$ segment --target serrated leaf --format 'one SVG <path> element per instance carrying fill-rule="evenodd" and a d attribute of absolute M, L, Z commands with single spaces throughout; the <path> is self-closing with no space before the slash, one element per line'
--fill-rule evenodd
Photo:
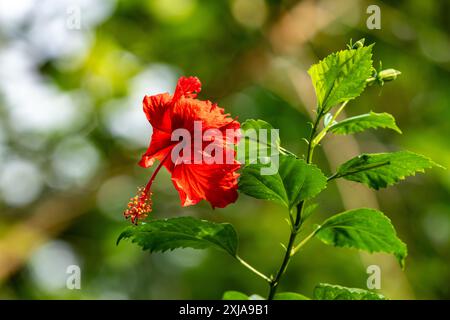
<path fill-rule="evenodd" d="M 320 170 L 316 166 L 308 164 L 303 160 L 290 156 L 280 155 L 278 172 L 272 175 L 261 175 L 261 170 L 265 166 L 260 164 L 250 164 L 244 168 L 239 180 L 239 190 L 244 193 L 255 198 L 275 201 L 284 205 L 289 208 L 296 206 L 301 201 L 315 196 L 326 187 L 326 178 Z"/>
<path fill-rule="evenodd" d="M 372 45 L 351 50 L 343 50 L 332 54 L 310 68 L 308 72 L 311 76 L 317 99 L 319 112 L 323 114 L 328 112 L 334 106 L 342 102 L 353 99 L 360 95 L 366 86 L 366 79 L 370 77 L 372 72 Z"/>
<path fill-rule="evenodd" d="M 241 124 L 241 132 L 243 136 L 248 135 L 248 132 L 253 130 L 258 133 L 260 130 L 264 129 L 269 133 L 273 130 L 275 130 L 272 125 L 265 121 L 258 119 L 248 119 Z M 271 146 L 276 149 L 280 149 L 280 139 L 279 135 L 276 130 L 275 139 L 266 141 L 265 143 L 257 139 L 255 140 L 252 138 L 255 142 L 261 145 L 261 147 L 270 148 Z"/>
<path fill-rule="evenodd" d="M 396 232 L 389 218 L 379 211 L 374 209 L 364 208 L 360 208 L 340 213 L 331 217 L 325 221 L 315 233 L 316 237 L 326 244 L 341 247 L 353 248 L 363 250 L 371 253 L 378 252 L 390 253 L 395 255 L 402 267 L 407 254 L 407 246 L 397 237 Z"/>
<path fill-rule="evenodd" d="M 275 295 L 273 299 L 276 300 L 309 300 L 311 299 L 301 294 L 292 292 L 282 292 L 275 294 Z"/>
<path fill-rule="evenodd" d="M 268 159 L 279 154 L 293 154 L 281 147 L 279 134 L 278 130 L 274 129 L 272 125 L 262 120 L 248 119 L 241 126 L 241 138 L 237 150 L 238 152 L 237 157 L 238 161 L 245 164 L 256 163 L 264 158 Z"/>
<path fill-rule="evenodd" d="M 307 220 L 318 207 L 319 206 L 318 203 L 311 203 L 304 208 L 302 216 L 302 220 L 303 222 Z"/>
<path fill-rule="evenodd" d="M 372 112 L 360 115 L 353 117 L 351 117 L 336 123 L 331 126 L 328 131 L 335 134 L 351 134 L 363 131 L 370 128 L 389 128 L 401 134 L 401 131 L 396 124 L 394 117 L 388 113 L 377 113 Z"/>
<path fill-rule="evenodd" d="M 236 256 L 238 241 L 236 232 L 232 225 L 227 223 L 216 223 L 191 217 L 179 217 L 175 218 L 160 220 L 151 220 L 136 226 L 131 226 L 125 229 L 119 237 L 117 243 L 124 239 L 131 238 L 132 242 L 151 252 L 162 252 L 179 248 L 186 248 L 203 249 L 212 247 L 227 252 L 232 256 Z"/>
<path fill-rule="evenodd" d="M 314 290 L 313 295 L 314 299 L 319 300 L 387 300 L 383 295 L 363 289 L 343 287 L 343 286 L 321 283 L 316 286 Z"/>
<path fill-rule="evenodd" d="M 438 165 L 430 159 L 422 155 L 407 151 L 398 151 L 400 152 L 369 154 L 363 154 L 348 161 L 340 166 L 337 171 L 336 177 L 341 177 L 345 179 L 362 183 L 374 189 L 378 189 L 393 185 L 408 176 L 415 175 L 416 172 L 424 172 L 425 169 Z"/>
<path fill-rule="evenodd" d="M 222 297 L 222 300 L 249 300 L 249 296 L 243 293 L 236 291 L 231 290 L 225 292 Z"/>

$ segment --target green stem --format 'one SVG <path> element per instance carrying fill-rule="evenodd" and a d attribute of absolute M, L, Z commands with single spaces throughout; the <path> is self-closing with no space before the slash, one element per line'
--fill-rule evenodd
<path fill-rule="evenodd" d="M 320 142 L 325 136 L 335 120 L 336 120 L 339 115 L 343 110 L 347 104 L 348 104 L 349 100 L 344 101 L 342 104 L 339 108 L 335 113 L 331 119 L 328 123 L 321 131 L 312 141 L 311 143 L 313 146 L 313 148 L 319 144 Z"/>
<path fill-rule="evenodd" d="M 269 289 L 268 300 L 272 300 L 274 297 L 280 281 L 286 270 L 292 256 L 294 248 L 294 244 L 302 223 L 302 215 L 304 207 L 305 201 L 301 201 L 297 206 L 297 212 L 294 224 L 291 228 L 291 231 L 286 250 L 283 260 L 277 273 L 275 277 L 271 280 L 269 284 L 270 288 Z M 314 122 L 310 135 L 308 142 L 308 147 L 307 152 L 306 161 L 309 165 L 312 162 L 312 158 L 315 146 L 312 143 L 322 116 L 322 112 L 319 112 Z"/>
<path fill-rule="evenodd" d="M 319 228 L 317 228 L 306 237 L 296 246 L 292 249 L 291 256 L 295 255 L 311 238 L 315 235 Z"/>
<path fill-rule="evenodd" d="M 319 112 L 313 125 L 308 142 L 309 142 L 308 145 L 306 161 L 308 164 L 312 163 L 312 160 L 314 149 L 316 145 L 315 145 L 312 143 L 315 138 L 314 137 L 316 133 L 318 126 L 323 115 L 322 112 Z"/>
<path fill-rule="evenodd" d="M 284 257 L 281 265 L 275 277 L 271 280 L 269 284 L 270 288 L 269 291 L 268 300 L 272 300 L 276 292 L 279 283 L 281 278 L 284 274 L 286 270 L 290 260 L 291 256 L 291 252 L 293 248 L 300 224 L 301 218 L 301 214 L 303 207 L 304 202 L 302 201 L 297 208 L 297 215 L 295 223 L 291 231 L 288 243 Z"/>
<path fill-rule="evenodd" d="M 309 235 L 294 248 L 294 244 L 302 224 L 302 216 L 305 205 L 305 201 L 301 201 L 297 206 L 297 213 L 295 221 L 291 227 L 291 231 L 283 260 L 279 269 L 276 275 L 269 283 L 270 287 L 269 289 L 268 300 L 272 300 L 275 294 L 280 281 L 286 270 L 290 260 L 293 255 L 315 235 L 317 229 Z M 316 135 L 319 124 L 324 114 L 321 108 L 317 108 L 318 112 L 312 128 L 308 142 L 308 146 L 306 160 L 307 164 L 311 164 L 315 148 L 326 135 L 328 131 L 341 112 L 343 111 L 349 100 L 343 102 L 339 108 L 335 113 L 329 123 Z M 330 180 L 336 178 L 336 174 L 327 179 Z M 291 215 L 291 224 L 293 219 Z"/>
<path fill-rule="evenodd" d="M 240 257 L 236 255 L 235 257 L 241 264 L 254 273 L 265 280 L 266 281 L 270 283 L 271 281 L 271 279 L 261 272 L 259 271 L 244 260 Z"/>

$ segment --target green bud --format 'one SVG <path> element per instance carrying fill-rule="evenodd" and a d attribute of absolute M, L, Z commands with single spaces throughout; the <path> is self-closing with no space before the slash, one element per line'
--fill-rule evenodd
<path fill-rule="evenodd" d="M 363 38 L 359 40 L 352 45 L 352 49 L 356 49 L 360 48 L 364 46 L 365 38 Z"/>
<path fill-rule="evenodd" d="M 387 69 L 380 71 L 377 76 L 378 80 L 384 82 L 392 81 L 396 79 L 398 75 L 402 74 L 401 73 L 400 71 L 393 69 Z"/>

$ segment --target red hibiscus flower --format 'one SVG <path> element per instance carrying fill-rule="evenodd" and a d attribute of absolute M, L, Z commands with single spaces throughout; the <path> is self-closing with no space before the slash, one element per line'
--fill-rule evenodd
<path fill-rule="evenodd" d="M 235 159 L 235 145 L 238 141 L 240 124 L 222 109 L 210 101 L 203 101 L 196 98 L 201 89 L 201 83 L 197 77 L 180 77 L 173 96 L 167 93 L 144 97 L 143 104 L 144 112 L 153 129 L 150 145 L 139 163 L 143 167 L 147 168 L 153 166 L 155 159 L 160 161 L 145 188 L 139 189 L 138 195 L 131 199 L 124 214 L 126 218 L 130 218 L 134 224 L 140 219 L 145 218 L 151 210 L 151 186 L 162 165 L 171 173 L 172 181 L 180 196 L 182 206 L 194 205 L 203 199 L 209 202 L 214 207 L 222 208 L 236 201 L 238 196 L 237 187 L 238 170 L 241 165 Z M 180 148 L 179 141 L 172 139 L 172 135 L 177 130 L 189 134 L 194 141 L 186 146 L 177 154 L 175 147 Z"/>

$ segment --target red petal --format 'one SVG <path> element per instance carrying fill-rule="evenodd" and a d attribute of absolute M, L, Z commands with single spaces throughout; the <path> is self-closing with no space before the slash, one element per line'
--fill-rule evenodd
<path fill-rule="evenodd" d="M 203 199 L 211 203 L 212 206 L 221 208 L 225 207 L 229 204 L 235 202 L 238 196 L 237 189 L 237 179 L 239 174 L 234 171 L 239 170 L 240 164 L 236 162 L 233 164 L 181 164 L 174 167 L 172 178 L 174 185 L 178 191 L 181 199 L 182 206 L 194 205 Z"/>
<path fill-rule="evenodd" d="M 145 96 L 143 100 L 143 109 L 146 116 L 153 128 L 164 132 L 171 133 L 171 115 L 170 111 L 171 107 L 171 96 L 167 93 L 150 96 Z"/>
<path fill-rule="evenodd" d="M 154 128 L 153 131 L 150 144 L 147 150 L 142 157 L 139 163 L 139 165 L 145 168 L 151 167 L 156 159 L 162 161 L 169 151 L 170 153 L 175 143 L 171 141 L 171 134 Z"/>
<path fill-rule="evenodd" d="M 225 114 L 223 108 L 221 108 L 209 101 L 204 101 L 193 99 L 182 98 L 178 102 L 174 104 L 172 111 L 172 129 L 181 128 L 185 128 L 192 132 L 194 125 L 194 121 L 202 121 L 202 130 L 206 130 L 210 128 L 216 128 L 223 131 L 226 129 L 239 129 L 240 123 L 228 116 L 230 114 Z"/>
<path fill-rule="evenodd" d="M 172 101 L 174 102 L 178 101 L 181 97 L 192 98 L 196 98 L 198 93 L 201 91 L 201 84 L 200 80 L 196 77 L 180 77 L 177 84 L 173 97 Z"/>
<path fill-rule="evenodd" d="M 197 93 L 201 91 L 201 84 L 198 78 L 192 77 L 186 78 L 182 76 L 179 80 L 173 98 L 168 94 L 163 94 L 152 96 L 146 96 L 143 101 L 144 111 L 153 128 L 152 140 L 147 151 L 142 157 L 140 165 L 144 167 L 150 167 L 155 160 L 163 161 L 176 143 L 171 141 L 171 135 L 174 129 L 183 128 L 189 130 L 194 138 L 194 121 L 201 121 L 202 126 L 200 134 L 209 129 L 217 129 L 222 133 L 221 137 L 213 137 L 213 144 L 219 147 L 209 151 L 195 150 L 192 155 L 202 151 L 204 158 L 213 159 L 217 152 L 223 153 L 226 160 L 226 155 L 233 159 L 231 164 L 220 164 L 216 163 L 210 164 L 190 164 L 178 163 L 174 165 L 170 158 L 162 163 L 172 174 L 172 180 L 180 195 L 182 206 L 193 205 L 203 199 L 207 200 L 214 207 L 225 207 L 230 203 L 235 202 L 238 196 L 237 189 L 237 179 L 239 175 L 235 171 L 239 169 L 240 164 L 234 160 L 234 147 L 239 137 L 228 137 L 225 129 L 232 129 L 236 130 L 240 128 L 240 124 L 225 113 L 223 109 L 209 101 L 196 100 Z M 209 145 L 212 141 L 203 141 L 202 146 Z"/>

